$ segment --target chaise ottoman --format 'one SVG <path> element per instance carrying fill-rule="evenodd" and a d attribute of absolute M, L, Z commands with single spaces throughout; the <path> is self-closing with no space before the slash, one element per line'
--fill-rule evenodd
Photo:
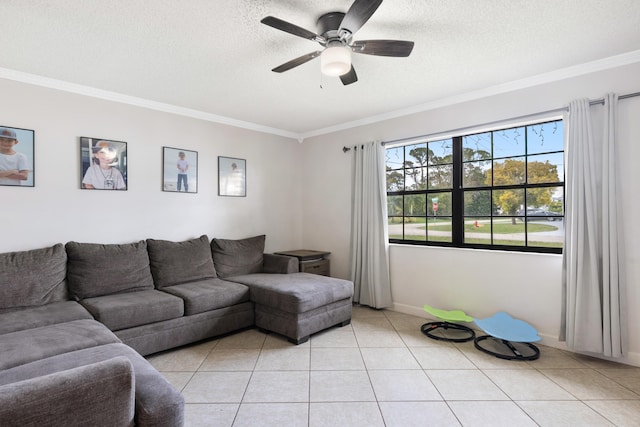
<path fill-rule="evenodd" d="M 277 274 L 263 273 L 244 275 L 225 278 L 226 280 L 244 284 L 250 287 L 250 299 L 255 305 L 255 323 L 257 327 L 286 336 L 292 343 L 299 344 L 307 341 L 310 335 L 335 325 L 345 326 L 349 324 L 351 320 L 353 285 L 351 281 L 306 273 Z"/>

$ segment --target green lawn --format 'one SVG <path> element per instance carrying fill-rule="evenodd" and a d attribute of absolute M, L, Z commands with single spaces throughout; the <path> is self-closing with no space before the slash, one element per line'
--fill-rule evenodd
<path fill-rule="evenodd" d="M 504 234 L 525 233 L 525 225 L 522 221 L 515 224 L 507 223 L 494 223 L 493 228 L 493 234 Z M 553 231 L 558 228 L 552 225 L 529 222 L 527 229 L 528 233 Z M 473 223 L 466 223 L 464 228 L 465 232 L 481 232 L 491 233 L 491 226 L 487 223 L 483 223 L 479 224 L 479 227 L 475 227 Z M 427 225 L 429 230 L 440 231 L 451 231 L 452 227 L 450 223 L 442 224 L 437 223 L 431 224 L 431 223 Z"/>

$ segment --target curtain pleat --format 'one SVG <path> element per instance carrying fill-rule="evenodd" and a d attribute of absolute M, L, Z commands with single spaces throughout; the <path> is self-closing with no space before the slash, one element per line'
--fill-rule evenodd
<path fill-rule="evenodd" d="M 353 157 L 352 180 L 352 213 L 351 236 L 351 279 L 354 283 L 354 302 L 377 308 L 388 307 L 392 305 L 389 271 L 388 237 L 386 194 L 385 155 L 384 147 L 378 142 L 372 142 L 358 147 L 354 150 Z"/>

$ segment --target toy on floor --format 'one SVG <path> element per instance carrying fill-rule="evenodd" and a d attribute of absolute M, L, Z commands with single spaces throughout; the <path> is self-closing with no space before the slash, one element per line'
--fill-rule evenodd
<path fill-rule="evenodd" d="M 424 310 L 435 317 L 444 320 L 442 321 L 432 322 L 426 323 L 421 326 L 422 333 L 433 339 L 446 341 L 459 342 L 465 342 L 475 339 L 475 332 L 470 328 L 466 326 L 450 322 L 471 322 L 474 320 L 461 310 L 452 310 L 448 311 L 434 308 L 428 305 L 424 305 Z M 444 331 L 451 330 L 458 332 L 456 337 L 449 337 L 437 335 L 433 332 L 441 327 Z"/>
<path fill-rule="evenodd" d="M 498 312 L 492 316 L 484 319 L 474 319 L 475 324 L 481 328 L 487 335 L 477 337 L 474 341 L 475 347 L 481 351 L 499 358 L 510 360 L 535 360 L 539 358 L 540 352 L 538 348 L 530 343 L 540 341 L 537 330 L 533 326 L 522 320 L 516 319 L 504 312 Z"/>

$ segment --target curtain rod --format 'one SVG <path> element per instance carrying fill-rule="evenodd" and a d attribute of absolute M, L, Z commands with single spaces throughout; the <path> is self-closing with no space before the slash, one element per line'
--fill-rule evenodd
<path fill-rule="evenodd" d="M 465 131 L 493 125 L 508 121 L 520 120 L 536 116 L 557 113 L 563 111 L 568 111 L 569 107 L 565 106 L 540 112 L 494 121 L 478 125 L 469 126 L 447 131 L 434 133 L 430 134 L 398 139 L 396 140 L 384 141 L 380 142 L 383 146 L 387 144 L 394 144 L 412 140 L 428 138 L 443 134 L 457 133 Z M 640 96 L 640 91 L 632 93 L 620 95 L 617 99 L 621 100 Z M 604 104 L 604 98 L 589 101 L 590 106 Z M 348 152 L 352 148 L 344 146 L 342 149 L 344 153 Z"/>

